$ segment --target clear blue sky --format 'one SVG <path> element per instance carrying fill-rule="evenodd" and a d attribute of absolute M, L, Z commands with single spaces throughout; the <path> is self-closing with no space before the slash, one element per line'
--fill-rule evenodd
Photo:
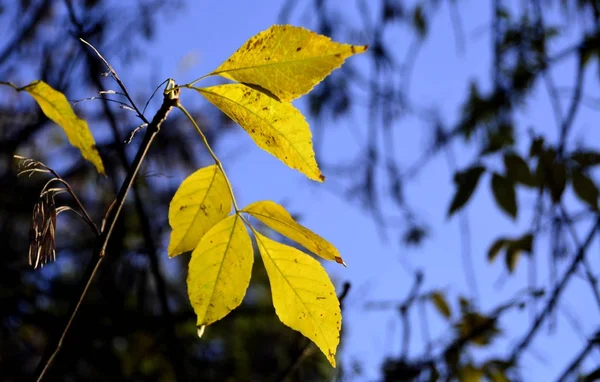
<path fill-rule="evenodd" d="M 346 332 L 342 360 L 348 367 L 354 359 L 363 362 L 364 374 L 361 380 L 372 380 L 378 378 L 382 358 L 399 354 L 401 333 L 395 310 L 374 312 L 364 311 L 365 301 L 393 300 L 399 301 L 407 295 L 412 282 L 401 261 L 425 272 L 425 290 L 444 289 L 454 310 L 458 311 L 457 298 L 461 295 L 471 297 L 462 266 L 458 218 L 446 220 L 446 211 L 453 194 L 452 175 L 444 155 L 435 158 L 407 188 L 407 199 L 432 229 L 430 239 L 417 249 L 406 249 L 399 244 L 400 231 L 388 230 L 389 242 L 383 242 L 370 215 L 348 203 L 332 188 L 311 182 L 261 150 L 239 128 L 239 133 L 225 136 L 216 151 L 225 158 L 238 151 L 231 161 L 224 160 L 224 165 L 233 182 L 241 206 L 264 198 L 286 203 L 291 210 L 302 213 L 303 223 L 337 245 L 349 268 L 327 266 L 338 286 L 347 279 L 354 286 L 347 301 L 343 324 Z M 250 37 L 276 23 L 278 13 L 283 2 L 274 0 L 250 1 L 221 0 L 217 2 L 187 2 L 185 9 L 160 26 L 157 37 L 149 49 L 149 70 L 121 70 L 120 75 L 132 86 L 146 86 L 149 92 L 153 85 L 145 82 L 150 75 L 159 74 L 161 78 L 173 77 L 180 83 L 187 82 L 214 69 Z M 436 108 L 446 124 L 455 123 L 470 79 L 477 79 L 484 89 L 489 88 L 491 75 L 490 28 L 490 1 L 471 0 L 459 2 L 466 40 L 466 52 L 457 54 L 448 8 L 444 6 L 434 19 L 428 40 L 418 59 L 412 78 L 411 99 L 421 105 Z M 514 225 L 494 204 L 489 189 L 489 178 L 484 177 L 468 208 L 471 231 L 471 246 L 480 298 L 480 307 L 484 312 L 513 297 L 515 293 L 527 287 L 527 261 L 522 259 L 518 271 L 501 283 L 497 283 L 507 274 L 502 260 L 490 266 L 485 260 L 487 248 L 500 235 L 520 235 L 529 227 L 535 194 L 519 190 L 520 219 Z M 527 367 L 521 369 L 525 380 L 545 381 L 562 371 L 584 344 L 584 340 L 574 332 L 565 315 L 565 311 L 580 319 L 581 329 L 586 336 L 597 330 L 598 308 L 580 301 L 591 301 L 589 290 L 580 277 L 571 282 L 556 317 L 556 330 L 550 337 L 544 328 L 522 360 Z M 337 128 L 330 132 L 323 152 L 327 163 L 338 163 L 357 154 L 359 147 L 349 130 L 351 126 L 366 135 L 366 107 L 361 107 L 337 122 Z M 545 88 L 539 85 L 518 118 L 522 135 L 529 125 L 554 140 L 557 130 Z M 405 166 L 413 162 L 426 147 L 430 130 L 417 120 L 408 119 L 395 126 L 398 164 Z M 512 339 L 527 330 L 531 316 L 528 309 L 506 315 L 501 324 L 504 334 L 491 349 L 477 354 L 504 354 L 512 348 Z M 584 106 L 578 115 L 572 137 L 586 137 L 586 142 L 599 142 L 594 119 L 595 111 Z M 538 260 L 538 281 L 547 284 L 549 249 L 548 238 L 544 237 L 534 243 Z M 567 61 L 552 73 L 560 88 L 569 90 L 573 87 L 572 61 Z M 448 324 L 431 308 L 428 313 L 432 338 L 438 338 L 448 331 Z M 477 155 L 472 149 L 456 144 L 454 148 L 460 168 L 468 166 Z M 598 98 L 599 91 L 593 70 L 587 74 L 585 95 Z M 420 355 L 425 344 L 416 326 L 412 332 L 411 354 Z M 352 0 L 331 0 L 352 19 L 356 17 Z M 412 39 L 408 35 L 390 42 L 398 54 L 403 53 Z M 363 70 L 369 70 L 366 57 L 351 58 Z M 195 104 L 200 96 L 191 93 L 184 95 L 183 102 Z M 568 207 L 581 209 L 568 190 Z M 554 48 L 568 45 L 572 35 L 558 42 Z M 563 274 L 565 263 L 560 263 L 558 275 Z M 344 42 L 363 44 L 370 41 L 357 40 Z M 597 243 L 591 247 L 591 253 L 598 253 Z M 592 359 L 600 362 L 600 354 L 594 353 Z M 308 115 L 302 102 L 296 105 Z M 297 16 L 293 24 L 303 25 Z M 569 99 L 565 96 L 562 100 L 564 108 Z"/>

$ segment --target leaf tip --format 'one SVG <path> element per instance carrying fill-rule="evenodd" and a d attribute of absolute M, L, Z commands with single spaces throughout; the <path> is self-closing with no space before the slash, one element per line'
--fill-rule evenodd
<path fill-rule="evenodd" d="M 341 257 L 337 256 L 336 256 L 334 260 L 337 262 L 335 263 L 341 264 L 345 267 L 347 268 L 347 266 L 343 259 Z"/>
<path fill-rule="evenodd" d="M 323 174 L 319 174 L 319 180 L 320 182 L 324 182 L 325 180 L 325 176 Z"/>
<path fill-rule="evenodd" d="M 206 327 L 206 325 L 202 325 L 198 327 L 198 329 L 197 333 L 199 338 L 203 338 L 202 337 L 205 331 Z"/>

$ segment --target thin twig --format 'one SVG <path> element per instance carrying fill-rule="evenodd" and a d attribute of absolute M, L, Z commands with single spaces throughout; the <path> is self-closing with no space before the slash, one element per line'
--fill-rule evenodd
<path fill-rule="evenodd" d="M 596 332 L 591 339 L 589 339 L 586 345 L 557 380 L 559 382 L 570 380 L 572 380 L 568 378 L 581 364 L 594 347 L 600 344 L 600 332 Z"/>
<path fill-rule="evenodd" d="M 110 238 L 124 205 L 128 193 L 132 186 L 143 161 L 144 160 L 153 141 L 160 130 L 161 125 L 167 117 L 172 108 L 177 106 L 179 102 L 179 90 L 172 91 L 172 84 L 169 84 L 164 94 L 163 104 L 157 112 L 150 124 L 130 169 L 122 185 L 115 201 L 115 207 L 111 210 L 112 212 L 107 218 L 106 224 L 97 241 L 97 245 L 91 260 L 87 267 L 86 274 L 82 282 L 81 292 L 77 301 L 70 310 L 66 324 L 55 344 L 48 346 L 45 354 L 40 363 L 36 372 L 36 379 L 38 382 L 43 380 L 60 350 L 68 332 L 92 283 L 106 253 L 106 249 Z"/>
<path fill-rule="evenodd" d="M 550 298 L 541 313 L 539 313 L 537 317 L 526 334 L 522 339 L 514 348 L 510 356 L 510 363 L 514 364 L 524 349 L 526 349 L 541 326 L 547 317 L 553 310 L 558 301 L 561 294 L 564 290 L 568 282 L 580 263 L 584 258 L 585 254 L 593 239 L 597 230 L 600 226 L 600 218 L 599 216 L 588 234 L 583 244 L 579 247 L 573 260 L 565 273 L 553 290 Z"/>

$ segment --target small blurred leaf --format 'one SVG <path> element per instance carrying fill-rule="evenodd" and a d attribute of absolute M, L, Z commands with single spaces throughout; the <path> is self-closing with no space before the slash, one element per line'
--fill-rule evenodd
<path fill-rule="evenodd" d="M 529 233 L 518 239 L 514 240 L 508 241 L 506 249 L 506 255 L 505 259 L 507 268 L 511 274 L 515 269 L 522 252 L 532 253 L 533 238 L 533 234 Z"/>
<path fill-rule="evenodd" d="M 540 155 L 543 149 L 544 143 L 544 138 L 542 137 L 538 137 L 533 140 L 530 147 L 529 155 L 530 157 L 534 157 Z"/>
<path fill-rule="evenodd" d="M 417 5 L 414 10 L 413 13 L 413 24 L 417 31 L 420 37 L 425 37 L 427 33 L 427 24 L 422 6 L 421 5 Z"/>
<path fill-rule="evenodd" d="M 488 251 L 488 255 L 487 258 L 490 263 L 494 261 L 502 248 L 507 244 L 507 240 L 504 238 L 499 238 L 491 245 Z"/>
<path fill-rule="evenodd" d="M 485 170 L 485 168 L 481 166 L 473 166 L 462 172 L 457 172 L 454 180 L 458 187 L 449 209 L 448 216 L 450 216 L 464 206 L 468 201 L 474 192 L 481 176 Z"/>
<path fill-rule="evenodd" d="M 600 164 L 600 153 L 591 151 L 579 151 L 574 153 L 571 157 L 572 160 L 576 161 L 579 165 L 583 167 L 594 166 Z"/>
<path fill-rule="evenodd" d="M 484 374 L 482 370 L 474 366 L 469 364 L 460 369 L 458 377 L 460 382 L 478 382 L 482 380 Z"/>
<path fill-rule="evenodd" d="M 488 317 L 476 312 L 469 312 L 464 315 L 461 321 L 456 324 L 455 327 L 458 331 L 461 338 L 469 341 L 476 345 L 483 346 L 488 345 L 495 335 L 499 334 L 500 330 L 496 326 L 497 321 L 495 319 Z"/>
<path fill-rule="evenodd" d="M 438 291 L 439 292 L 434 292 L 430 295 L 432 302 L 436 308 L 445 318 L 450 319 L 452 314 L 451 311 L 450 307 L 447 302 L 445 298 L 443 293 Z"/>
<path fill-rule="evenodd" d="M 511 274 L 515 269 L 521 254 L 521 250 L 511 245 L 509 245 L 506 250 L 506 254 L 505 259 L 507 268 Z"/>
<path fill-rule="evenodd" d="M 526 186 L 532 187 L 536 187 L 536 180 L 531 171 L 528 165 L 524 159 L 517 155 L 512 153 L 506 153 L 504 156 L 504 163 L 506 170 L 506 174 L 508 179 L 515 183 L 520 183 Z"/>
<path fill-rule="evenodd" d="M 505 177 L 495 172 L 492 177 L 491 184 L 492 189 L 494 197 L 498 205 L 508 214 L 514 219 L 516 218 L 517 214 L 517 210 L 516 197 L 513 183 Z"/>
<path fill-rule="evenodd" d="M 598 201 L 599 193 L 598 189 L 593 181 L 585 174 L 578 169 L 574 169 L 572 176 L 572 182 L 573 188 L 576 194 L 581 200 L 585 202 L 589 205 L 596 210 L 598 207 Z"/>

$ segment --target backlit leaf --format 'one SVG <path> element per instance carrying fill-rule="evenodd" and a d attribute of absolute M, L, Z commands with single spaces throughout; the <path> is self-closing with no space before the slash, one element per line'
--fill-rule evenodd
<path fill-rule="evenodd" d="M 239 84 L 228 84 L 204 88 L 194 88 L 213 104 L 241 126 L 251 137 L 258 146 L 276 157 L 290 167 L 298 170 L 311 179 L 319 181 L 325 180 L 316 163 L 312 142 L 312 135 L 303 115 L 292 104 L 280 102 L 252 88 Z"/>
<path fill-rule="evenodd" d="M 451 310 L 442 292 L 434 292 L 430 295 L 432 302 L 438 311 L 447 319 L 451 318 Z"/>
<path fill-rule="evenodd" d="M 599 193 L 598 189 L 595 184 L 588 176 L 578 169 L 574 169 L 572 176 L 572 182 L 573 188 L 577 196 L 583 201 L 590 205 L 593 209 L 597 209 L 598 205 L 598 201 Z"/>
<path fill-rule="evenodd" d="M 533 239 L 533 235 L 530 232 L 515 240 L 506 240 L 506 255 L 505 260 L 508 271 L 511 273 L 515 270 L 522 253 L 523 252 L 532 253 Z"/>
<path fill-rule="evenodd" d="M 505 177 L 499 174 L 494 173 L 491 180 L 491 186 L 495 200 L 500 207 L 514 219 L 517 215 L 517 210 L 516 197 L 513 183 Z"/>
<path fill-rule="evenodd" d="M 515 246 L 509 245 L 506 250 L 506 255 L 505 260 L 508 271 L 511 273 L 515 270 L 519 259 L 520 259 L 521 254 L 521 250 Z"/>
<path fill-rule="evenodd" d="M 340 337 L 341 321 L 341 311 L 334 287 L 324 269 L 319 262 L 306 254 L 292 247 L 277 242 L 266 237 L 255 231 L 256 239 L 270 282 L 274 307 L 279 318 L 286 325 L 300 332 L 316 344 L 335 368 L 336 363 L 335 356 Z"/>
<path fill-rule="evenodd" d="M 448 212 L 448 216 L 450 216 L 465 205 L 471 197 L 474 192 L 479 180 L 485 169 L 483 166 L 473 166 L 464 171 L 456 173 L 454 181 L 457 185 L 457 189 Z"/>
<path fill-rule="evenodd" d="M 594 166 L 600 164 L 600 153 L 592 151 L 577 151 L 570 157 L 575 161 L 582 167 Z"/>
<path fill-rule="evenodd" d="M 46 83 L 42 81 L 35 81 L 21 89 L 31 95 L 39 105 L 45 115 L 63 129 L 70 143 L 81 151 L 83 157 L 94 165 L 100 174 L 104 174 L 104 166 L 92 135 L 85 120 L 79 118 L 74 112 L 66 97 L 60 92 L 54 89 Z"/>
<path fill-rule="evenodd" d="M 169 210 L 169 222 L 172 229 L 168 250 L 169 257 L 194 249 L 206 232 L 218 222 L 226 218 L 231 210 L 232 200 L 225 177 L 217 165 L 211 165 L 197 171 L 185 179 L 178 189 L 170 203 Z"/>
<path fill-rule="evenodd" d="M 507 178 L 516 183 L 517 182 L 530 187 L 534 187 L 536 184 L 536 180 L 531 171 L 526 161 L 518 155 L 510 153 L 506 153 L 503 158 L 506 170 Z"/>
<path fill-rule="evenodd" d="M 307 93 L 335 69 L 341 66 L 347 57 L 366 51 L 367 46 L 356 46 L 334 42 L 328 37 L 317 34 L 304 28 L 287 25 L 275 25 L 252 37 L 227 60 L 210 74 L 217 75 L 243 83 L 251 84 L 263 88 L 282 101 L 289 102 Z"/>
<path fill-rule="evenodd" d="M 228 217 L 215 225 L 205 234 L 192 254 L 189 266 L 187 281 L 189 299 L 197 316 L 197 326 L 208 325 L 224 317 L 241 303 L 246 292 L 250 280 L 253 261 L 253 252 L 252 243 L 245 226 L 237 214 Z"/>
<path fill-rule="evenodd" d="M 487 258 L 490 263 L 494 261 L 502 248 L 507 244 L 507 240 L 504 238 L 499 238 L 491 245 L 488 251 L 488 255 Z"/>
<path fill-rule="evenodd" d="M 483 379 L 484 374 L 482 370 L 472 365 L 466 365 L 459 370 L 458 375 L 458 380 L 461 382 L 479 382 Z"/>
<path fill-rule="evenodd" d="M 345 265 L 338 251 L 333 245 L 323 238 L 295 221 L 288 211 L 283 206 L 271 201 L 258 201 L 246 207 L 241 211 L 247 213 L 254 217 L 273 230 L 303 246 L 311 252 L 327 260 L 332 260 Z"/>

